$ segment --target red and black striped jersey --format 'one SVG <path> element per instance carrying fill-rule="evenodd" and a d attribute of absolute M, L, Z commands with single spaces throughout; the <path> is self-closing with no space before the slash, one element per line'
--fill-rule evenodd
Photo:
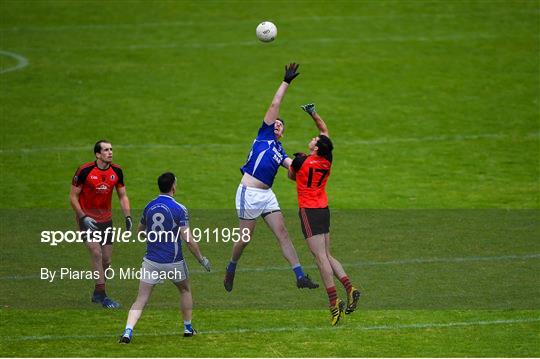
<path fill-rule="evenodd" d="M 112 216 L 111 207 L 113 188 L 120 188 L 124 186 L 124 181 L 122 169 L 117 164 L 111 164 L 107 169 L 100 169 L 95 162 L 89 162 L 79 167 L 76 172 L 72 181 L 72 185 L 82 189 L 79 198 L 79 203 L 85 214 L 99 222 L 106 222 L 111 220 Z"/>

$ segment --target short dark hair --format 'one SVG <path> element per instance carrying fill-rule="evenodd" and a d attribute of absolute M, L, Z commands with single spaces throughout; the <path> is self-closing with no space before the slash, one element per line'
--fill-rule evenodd
<path fill-rule="evenodd" d="M 170 192 L 176 180 L 176 176 L 172 173 L 171 172 L 168 172 L 164 173 L 158 177 L 158 186 L 160 190 L 161 193 L 166 193 Z"/>
<path fill-rule="evenodd" d="M 333 145 L 331 140 L 325 135 L 319 135 L 319 139 L 316 144 L 318 148 L 316 153 L 320 156 L 325 156 L 331 153 L 333 149 Z"/>
<path fill-rule="evenodd" d="M 94 154 L 99 153 L 101 153 L 102 147 L 101 149 L 101 144 L 104 143 L 108 143 L 110 144 L 111 142 L 107 140 L 103 139 L 98 141 L 97 141 L 94 146 Z"/>
<path fill-rule="evenodd" d="M 284 119 L 278 117 L 276 120 L 278 120 L 282 122 L 283 126 L 285 126 L 285 122 Z"/>

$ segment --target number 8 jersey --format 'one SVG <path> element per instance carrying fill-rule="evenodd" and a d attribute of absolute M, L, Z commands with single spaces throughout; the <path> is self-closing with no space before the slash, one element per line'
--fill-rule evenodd
<path fill-rule="evenodd" d="M 147 205 L 142 214 L 141 223 L 146 226 L 147 244 L 147 250 L 145 258 L 158 263 L 173 263 L 183 260 L 179 227 L 189 227 L 189 220 L 187 208 L 177 202 L 169 195 L 161 194 Z"/>
<path fill-rule="evenodd" d="M 326 184 L 331 170 L 332 158 L 331 154 L 325 157 L 314 155 L 305 156 L 305 155 L 297 155 L 291 164 L 296 175 L 296 183 L 298 198 L 298 203 L 300 208 L 323 208 L 328 207 L 328 201 L 326 191 Z"/>

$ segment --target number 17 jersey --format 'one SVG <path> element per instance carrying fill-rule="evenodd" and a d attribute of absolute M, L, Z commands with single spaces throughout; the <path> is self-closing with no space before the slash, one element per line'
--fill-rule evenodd
<path fill-rule="evenodd" d="M 306 157 L 296 157 L 292 165 L 296 173 L 296 183 L 298 199 L 299 208 L 323 208 L 328 207 L 328 201 L 326 191 L 326 185 L 331 169 L 331 161 L 327 158 L 316 155 L 310 155 Z"/>

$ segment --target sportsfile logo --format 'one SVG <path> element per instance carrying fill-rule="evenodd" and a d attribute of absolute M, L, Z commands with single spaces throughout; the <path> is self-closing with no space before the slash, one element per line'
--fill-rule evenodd
<path fill-rule="evenodd" d="M 135 241 L 131 238 L 133 233 L 126 231 L 122 231 L 121 228 L 110 227 L 103 231 L 93 231 L 89 229 L 85 231 L 61 231 L 47 230 L 41 232 L 41 243 L 49 244 L 52 246 L 56 246 L 62 242 L 69 243 L 81 243 L 85 242 L 96 243 L 101 243 L 105 241 L 127 243 Z M 137 237 L 139 238 L 142 232 L 140 232 Z"/>
<path fill-rule="evenodd" d="M 199 228 L 194 228 L 190 230 L 179 228 L 175 231 L 143 231 L 139 232 L 134 236 L 132 232 L 123 230 L 116 227 L 109 227 L 102 231 L 93 231 L 89 229 L 85 231 L 61 231 L 47 230 L 41 232 L 40 242 L 52 246 L 56 246 L 61 243 L 83 243 L 85 242 L 105 244 L 114 242 L 121 243 L 133 243 L 137 242 L 146 243 L 173 243 L 178 242 L 182 239 L 189 241 L 199 242 L 203 241 L 216 243 L 221 242 L 225 243 L 230 242 L 249 242 L 250 238 L 249 228 L 216 228 L 212 229 L 208 228 L 203 229 Z"/>

